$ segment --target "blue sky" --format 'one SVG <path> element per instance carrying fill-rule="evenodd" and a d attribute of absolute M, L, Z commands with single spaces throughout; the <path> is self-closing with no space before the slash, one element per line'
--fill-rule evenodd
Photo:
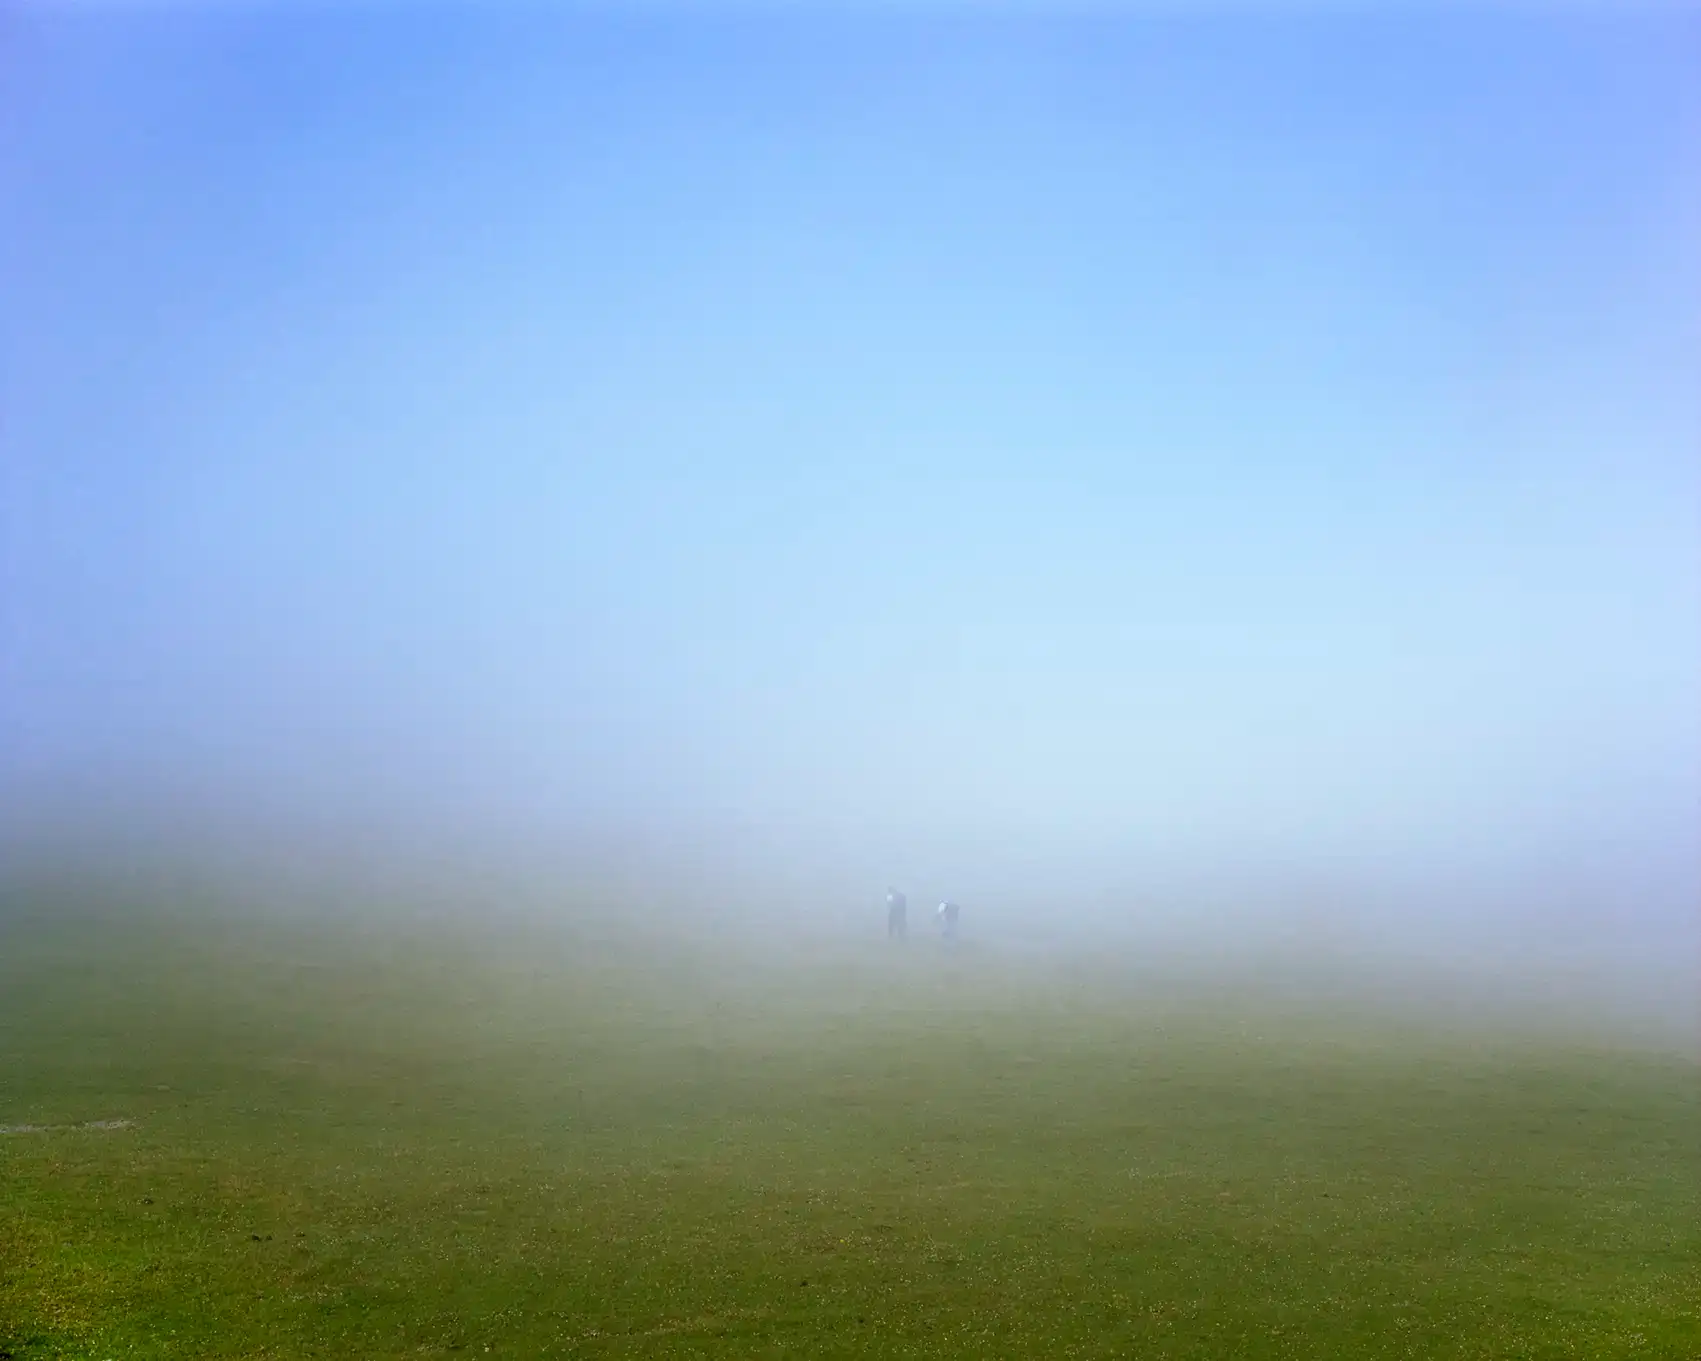
<path fill-rule="evenodd" d="M 985 885 L 1027 868 L 1257 859 L 1314 868 L 1542 852 L 1592 834 L 1664 864 L 1692 847 L 1701 757 L 1701 108 L 1695 16 L 1408 12 L 1378 19 L 1229 11 L 1207 18 L 840 11 L 831 16 L 210 6 L 76 14 L 13 10 L 0 44 L 0 163 L 5 761 L 13 809 L 96 790 L 363 816 L 381 810 L 547 838 L 571 827 L 682 829 L 868 872 Z"/>

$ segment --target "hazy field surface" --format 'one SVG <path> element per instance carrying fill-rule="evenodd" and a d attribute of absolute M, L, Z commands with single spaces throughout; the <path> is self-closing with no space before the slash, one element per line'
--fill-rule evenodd
<path fill-rule="evenodd" d="M 532 1356 L 1509 1357 L 1701 1356 L 1701 1122 L 1693 1057 L 1508 1031 L 1432 1026 L 1249 996 L 1118 982 L 1116 969 L 1026 965 L 990 949 L 798 944 L 737 958 L 669 941 L 599 940 L 533 927 L 230 922 L 153 917 L 0 921 L 0 1350 L 14 1358 Z"/>

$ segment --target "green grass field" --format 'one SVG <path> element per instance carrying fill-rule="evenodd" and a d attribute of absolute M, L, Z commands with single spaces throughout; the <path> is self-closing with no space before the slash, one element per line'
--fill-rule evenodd
<path fill-rule="evenodd" d="M 1423 1025 L 1238 995 L 1117 986 L 1114 975 L 1019 968 L 990 951 L 835 947 L 762 963 L 528 929 L 242 923 L 155 917 L 0 922 L 0 1353 L 14 1358 L 532 1356 L 639 1357 L 1701 1357 L 1701 1110 L 1692 1058 L 1570 1039 Z"/>

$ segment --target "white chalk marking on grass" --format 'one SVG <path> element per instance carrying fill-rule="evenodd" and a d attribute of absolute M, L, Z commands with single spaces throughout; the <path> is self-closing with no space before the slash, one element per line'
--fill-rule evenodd
<path fill-rule="evenodd" d="M 115 1119 L 91 1121 L 78 1124 L 37 1125 L 27 1124 L 0 1125 L 0 1135 L 9 1135 L 43 1133 L 70 1130 L 111 1130 L 129 1128 L 136 1124 L 132 1119 Z"/>

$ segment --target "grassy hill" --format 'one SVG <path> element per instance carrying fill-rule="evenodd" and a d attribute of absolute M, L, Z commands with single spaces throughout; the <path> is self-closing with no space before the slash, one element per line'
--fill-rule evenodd
<path fill-rule="evenodd" d="M 1547 1035 L 1436 1024 L 1229 991 L 1139 986 L 1113 969 L 1026 968 L 986 951 L 834 946 L 731 958 L 675 940 L 596 939 L 543 929 L 154 915 L 13 918 L 0 926 L 0 1347 L 13 1358 L 292 1357 L 1701 1357 L 1701 1108 L 1692 1058 Z"/>

